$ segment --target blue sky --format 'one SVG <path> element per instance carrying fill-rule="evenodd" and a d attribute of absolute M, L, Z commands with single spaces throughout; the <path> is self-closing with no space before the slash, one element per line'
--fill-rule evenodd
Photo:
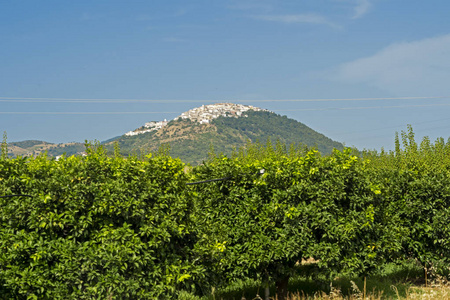
<path fill-rule="evenodd" d="M 349 146 L 370 149 L 392 149 L 395 131 L 406 130 L 406 124 L 412 124 L 418 138 L 427 135 L 432 139 L 450 136 L 450 27 L 448 23 L 450 1 L 351 0 L 155 0 L 149 1 L 79 0 L 75 1 L 61 0 L 3 0 L 0 4 L 0 130 L 7 132 L 9 141 L 32 139 L 61 142 L 108 139 L 134 129 L 151 120 L 172 119 L 187 110 L 197 106 L 225 101 L 252 105 L 268 109 L 295 119 L 328 136 Z"/>

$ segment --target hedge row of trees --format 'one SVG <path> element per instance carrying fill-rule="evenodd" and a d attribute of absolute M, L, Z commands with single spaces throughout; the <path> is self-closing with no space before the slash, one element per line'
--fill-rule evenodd
<path fill-rule="evenodd" d="M 286 296 L 288 279 L 297 273 L 302 259 L 314 258 L 321 269 L 331 277 L 342 272 L 355 275 L 367 275 L 382 263 L 399 259 L 418 259 L 426 268 L 436 261 L 448 261 L 450 257 L 450 143 L 441 139 L 432 144 L 427 138 L 418 146 L 411 130 L 396 138 L 396 150 L 391 152 L 367 152 L 355 154 L 350 148 L 324 156 L 313 149 L 251 144 L 230 156 L 214 155 L 202 165 L 192 168 L 165 154 L 123 158 L 117 155 L 109 158 L 100 146 L 87 146 L 87 157 L 64 157 L 57 161 L 45 157 L 8 159 L 5 154 L 0 161 L 0 195 L 23 195 L 0 198 L 0 294 L 11 299 L 138 299 L 173 298 L 182 290 L 200 294 L 239 278 L 256 278 L 267 284 L 276 283 L 279 300 Z M 185 183 L 217 179 L 221 180 L 190 185 Z"/>
<path fill-rule="evenodd" d="M 151 299 L 175 294 L 190 277 L 196 278 L 203 267 L 193 264 L 192 251 L 195 241 L 191 223 L 194 198 L 191 191 L 186 188 L 187 176 L 182 162 L 167 156 L 147 157 L 143 159 L 118 157 L 110 158 L 100 148 L 88 147 L 86 157 L 64 157 L 57 161 L 41 156 L 33 158 L 2 159 L 0 163 L 0 195 L 31 195 L 2 198 L 0 204 L 0 294 L 7 299 Z"/>

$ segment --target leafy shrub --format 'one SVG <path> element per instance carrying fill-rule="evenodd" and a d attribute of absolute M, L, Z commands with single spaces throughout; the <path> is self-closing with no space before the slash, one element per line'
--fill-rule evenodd
<path fill-rule="evenodd" d="M 0 198 L 0 294 L 11 299 L 31 298 L 42 299 L 135 299 L 172 297 L 183 284 L 200 274 L 201 269 L 190 262 L 190 250 L 193 239 L 191 232 L 190 216 L 192 207 L 192 199 L 185 187 L 186 178 L 181 161 L 162 155 L 141 160 L 131 157 L 125 159 L 120 157 L 108 158 L 101 147 L 89 147 L 87 157 L 64 157 L 57 161 L 45 157 L 8 159 L 0 160 L 0 194 L 27 194 L 33 197 Z"/>
<path fill-rule="evenodd" d="M 330 273 L 343 272 L 354 274 L 365 274 L 375 267 L 391 251 L 399 249 L 401 243 L 390 236 L 399 236 L 402 232 L 385 216 L 379 190 L 365 175 L 365 164 L 347 149 L 342 152 L 335 150 L 331 156 L 321 156 L 315 149 L 305 153 L 304 149 L 288 152 L 282 147 L 262 146 L 254 145 L 231 158 L 220 156 L 213 157 L 210 161 L 194 170 L 197 180 L 226 177 L 230 180 L 207 183 L 197 186 L 199 204 L 196 213 L 196 227 L 199 232 L 198 252 L 209 265 L 213 281 L 218 274 L 222 274 L 230 280 L 245 277 L 259 278 L 267 282 L 276 282 L 280 297 L 285 296 L 287 281 L 296 271 L 299 261 L 312 257 Z M 257 173 L 262 169 L 266 170 L 262 176 Z"/>

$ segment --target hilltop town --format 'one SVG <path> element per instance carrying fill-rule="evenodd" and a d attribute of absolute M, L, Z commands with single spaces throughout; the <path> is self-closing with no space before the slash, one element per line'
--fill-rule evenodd
<path fill-rule="evenodd" d="M 195 108 L 183 113 L 173 120 L 184 119 L 182 120 L 189 119 L 194 122 L 199 122 L 197 123 L 204 124 L 209 123 L 213 120 L 221 116 L 226 117 L 247 117 L 245 112 L 250 110 L 257 111 L 269 111 L 264 109 L 263 109 L 249 105 L 236 104 L 230 103 L 216 103 L 218 104 L 206 105 L 202 105 L 201 107 Z M 165 120 L 163 121 L 154 121 L 146 123 L 145 125 L 133 131 L 128 132 L 124 135 L 132 136 L 158 130 L 167 125 L 169 121 Z"/>

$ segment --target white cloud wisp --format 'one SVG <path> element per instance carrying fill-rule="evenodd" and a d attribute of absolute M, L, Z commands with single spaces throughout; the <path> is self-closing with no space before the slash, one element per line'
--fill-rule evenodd
<path fill-rule="evenodd" d="M 370 1 L 368 0 L 356 0 L 356 6 L 354 9 L 354 14 L 352 18 L 355 19 L 361 18 L 362 17 L 366 14 L 367 14 L 370 9 L 372 5 Z"/>
<path fill-rule="evenodd" d="M 291 14 L 287 15 L 260 15 L 252 17 L 259 20 L 293 24 L 298 23 L 321 24 L 330 26 L 335 28 L 339 27 L 339 26 L 331 22 L 325 17 L 321 15 L 313 14 Z"/>
<path fill-rule="evenodd" d="M 341 65 L 333 72 L 332 78 L 341 82 L 355 84 L 364 84 L 382 89 L 398 95 L 445 95 L 450 94 L 450 85 L 448 84 L 450 76 L 450 34 L 411 42 L 398 43 L 388 46 L 372 56 L 355 60 Z"/>

